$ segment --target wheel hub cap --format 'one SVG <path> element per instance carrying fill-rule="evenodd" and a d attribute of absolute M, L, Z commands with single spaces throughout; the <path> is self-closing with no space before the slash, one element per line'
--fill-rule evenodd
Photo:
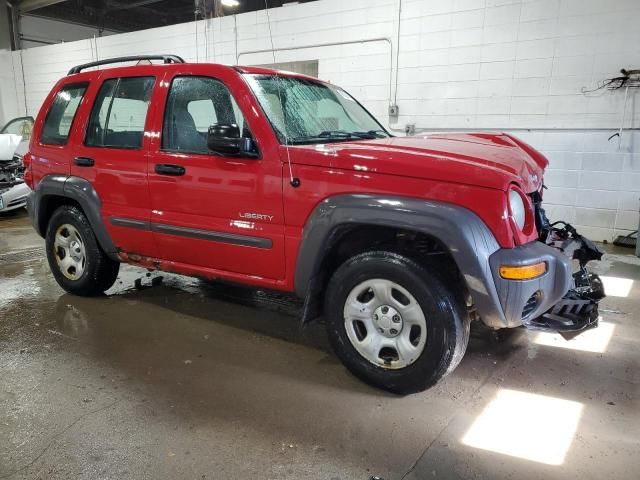
<path fill-rule="evenodd" d="M 375 310 L 372 318 L 378 332 L 388 338 L 396 337 L 401 331 L 403 327 L 403 322 L 400 314 L 394 307 L 387 305 L 382 305 L 375 309 Z"/>
<path fill-rule="evenodd" d="M 353 287 L 345 302 L 343 313 L 346 333 L 352 345 L 359 354 L 371 363 L 386 369 L 399 369 L 410 365 L 417 360 L 425 348 L 427 332 L 427 323 L 424 313 L 415 297 L 404 287 L 390 280 L 381 278 L 371 278 Z"/>
<path fill-rule="evenodd" d="M 53 248 L 56 261 L 60 270 L 65 277 L 71 280 L 76 280 L 80 278 L 84 272 L 86 265 L 86 258 L 84 242 L 78 230 L 72 224 L 63 224 L 57 230 L 54 239 Z"/>

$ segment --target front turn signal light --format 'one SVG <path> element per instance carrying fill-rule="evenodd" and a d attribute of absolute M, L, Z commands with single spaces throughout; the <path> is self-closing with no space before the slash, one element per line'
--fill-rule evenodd
<path fill-rule="evenodd" d="M 500 266 L 499 272 L 501 277 L 508 280 L 529 280 L 537 278 L 543 275 L 547 270 L 546 262 L 540 262 L 532 265 L 516 266 L 504 265 Z"/>

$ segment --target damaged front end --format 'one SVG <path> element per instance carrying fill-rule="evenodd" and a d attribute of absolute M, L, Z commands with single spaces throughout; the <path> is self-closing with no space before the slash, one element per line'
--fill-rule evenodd
<path fill-rule="evenodd" d="M 19 183 L 23 181 L 24 171 L 24 165 L 21 157 L 17 154 L 10 160 L 0 160 L 0 184 L 5 185 Z"/>
<path fill-rule="evenodd" d="M 10 210 L 16 208 L 23 207 L 26 203 L 26 197 L 28 190 L 24 182 L 24 165 L 22 159 L 19 155 L 14 155 L 11 160 L 0 160 L 0 211 Z"/>
<path fill-rule="evenodd" d="M 535 210 L 535 219 L 540 241 L 561 251 L 573 260 L 576 267 L 573 276 L 572 286 L 562 299 L 542 315 L 523 322 L 526 327 L 532 329 L 565 333 L 573 332 L 577 333 L 597 326 L 599 314 L 598 309 L 599 301 L 605 297 L 603 284 L 598 275 L 587 270 L 586 266 L 589 262 L 601 259 L 604 252 L 597 247 L 595 243 L 579 234 L 574 227 L 563 221 L 550 223 L 542 206 L 542 199 L 540 193 L 534 193 L 532 197 Z"/>

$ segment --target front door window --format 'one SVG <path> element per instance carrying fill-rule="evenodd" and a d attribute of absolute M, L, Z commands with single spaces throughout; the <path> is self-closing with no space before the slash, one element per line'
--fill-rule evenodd
<path fill-rule="evenodd" d="M 165 111 L 162 141 L 162 149 L 166 151 L 197 153 L 208 154 L 209 150 L 207 144 L 207 134 L 210 127 L 217 124 L 234 124 L 239 126 L 244 137 L 249 136 L 241 111 L 224 83 L 212 78 L 204 77 L 177 77 L 173 80 L 169 94 Z"/>

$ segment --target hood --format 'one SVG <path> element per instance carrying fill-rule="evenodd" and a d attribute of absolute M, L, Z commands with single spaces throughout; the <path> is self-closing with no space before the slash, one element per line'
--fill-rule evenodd
<path fill-rule="evenodd" d="M 290 147 L 293 163 L 320 165 L 333 168 L 371 172 L 480 186 L 504 190 L 512 183 L 517 183 L 527 194 L 539 189 L 548 162 L 539 152 L 515 137 L 502 133 L 443 133 L 426 135 L 299 146 Z"/>
<path fill-rule="evenodd" d="M 27 141 L 22 142 L 22 136 L 13 134 L 0 134 L 0 161 L 4 161 L 11 160 L 16 152 L 22 155 L 27 149 L 28 145 Z"/>

